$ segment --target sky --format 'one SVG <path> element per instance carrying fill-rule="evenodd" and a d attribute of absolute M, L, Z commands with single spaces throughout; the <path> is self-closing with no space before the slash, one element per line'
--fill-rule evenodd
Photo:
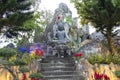
<path fill-rule="evenodd" d="M 73 17 L 77 17 L 78 15 L 77 16 L 77 11 L 74 7 L 74 4 L 69 2 L 71 1 L 69 0 L 41 0 L 40 7 L 42 9 L 47 9 L 52 11 L 53 13 L 57 7 L 58 9 L 58 6 L 61 2 L 67 4 L 68 8 L 70 8 L 71 12 L 72 10 L 72 15 Z"/>
<path fill-rule="evenodd" d="M 72 11 L 72 17 L 75 18 L 73 17 L 78 17 L 77 10 L 75 8 L 74 4 L 69 2 L 71 1 L 69 0 L 41 0 L 41 2 L 39 8 L 44 9 L 51 10 L 54 14 L 55 9 L 58 8 L 58 7 L 60 3 L 64 3 L 67 4 L 68 8 Z M 90 30 L 90 34 L 94 32 L 95 30 L 96 29 L 91 27 L 89 28 Z M 80 26 L 80 25 L 79 24 L 79 26 Z"/>

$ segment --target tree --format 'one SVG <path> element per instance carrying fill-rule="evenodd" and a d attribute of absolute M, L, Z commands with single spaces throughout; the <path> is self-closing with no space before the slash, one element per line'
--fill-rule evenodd
<path fill-rule="evenodd" d="M 31 31 L 27 32 L 26 31 L 24 32 L 23 30 L 20 37 L 23 39 L 18 38 L 20 39 L 16 39 L 17 41 L 15 42 L 19 42 L 20 45 L 34 42 L 37 43 L 38 42 L 42 42 L 43 40 L 44 39 L 40 37 L 42 37 L 42 33 L 45 29 L 47 24 L 51 21 L 52 17 L 52 12 L 48 10 L 42 10 L 38 11 L 35 11 L 34 16 L 33 14 L 33 18 L 30 19 L 25 22 L 24 22 L 23 26 L 28 29 L 31 29 Z M 32 39 L 31 40 L 31 41 L 28 40 Z"/>
<path fill-rule="evenodd" d="M 8 27 L 6 28 L 7 30 L 5 34 L 6 35 L 11 38 L 10 34 L 11 35 L 17 36 L 15 35 L 17 35 L 17 31 L 27 31 L 31 29 L 29 28 L 27 28 L 22 26 L 24 22 L 25 22 L 33 17 L 33 11 L 31 11 L 31 7 L 32 3 L 31 0 L 0 0 L 0 29 L 4 28 L 2 27 Z"/>
<path fill-rule="evenodd" d="M 114 42 L 112 38 L 115 35 L 112 32 L 115 27 L 116 26 L 120 24 L 120 7 L 118 6 L 114 6 L 114 3 L 113 5 L 112 0 L 70 0 L 74 3 L 78 13 L 80 17 L 82 22 L 87 24 L 87 23 L 91 22 L 91 24 L 98 30 L 96 31 L 101 31 L 107 39 L 109 47 L 110 52 L 114 54 L 115 53 L 116 53 L 115 47 L 114 46 Z"/>
<path fill-rule="evenodd" d="M 39 31 L 38 35 L 39 34 L 43 31 L 43 27 L 39 25 L 41 24 L 38 24 L 41 22 L 36 19 L 39 19 L 41 15 L 40 16 L 39 12 L 35 12 L 33 16 L 34 17 L 30 19 L 25 22 L 24 21 L 23 27 L 28 28 L 26 29 L 30 29 L 30 31 L 21 31 L 19 38 L 16 39 L 17 44 L 18 42 L 17 46 L 19 46 L 24 45 L 29 43 L 33 43 L 34 37 L 35 36 L 38 34 L 36 34 L 34 35 L 34 31 L 36 33 L 36 29 L 37 30 Z M 37 36 L 37 37 L 38 37 L 39 36 Z M 20 37 L 21 37 L 21 38 L 20 39 Z"/>
<path fill-rule="evenodd" d="M 43 34 L 45 33 L 42 34 L 41 32 L 45 31 L 46 26 L 52 21 L 53 13 L 49 10 L 41 10 L 37 12 L 38 17 L 39 16 L 36 20 L 36 25 L 37 23 L 38 27 L 36 27 L 34 37 L 34 42 L 43 42 L 44 40 Z"/>
<path fill-rule="evenodd" d="M 120 0 L 112 0 L 113 5 L 115 6 L 119 6 L 120 8 Z"/>

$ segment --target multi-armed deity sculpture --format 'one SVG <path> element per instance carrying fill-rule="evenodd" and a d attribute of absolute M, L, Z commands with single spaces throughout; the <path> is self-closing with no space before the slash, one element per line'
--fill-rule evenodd
<path fill-rule="evenodd" d="M 46 33 L 45 33 L 47 37 L 47 43 L 50 44 L 54 45 L 54 48 L 60 50 L 64 51 L 65 48 L 66 50 L 67 45 L 66 44 L 70 42 L 70 39 L 68 34 L 71 26 L 72 14 L 70 10 L 66 4 L 62 3 L 60 3 L 59 6 L 55 11 L 55 12 L 52 22 L 48 25 L 46 29 Z"/>
<path fill-rule="evenodd" d="M 70 24 L 68 22 L 70 21 L 68 21 L 71 17 L 72 13 L 71 12 L 67 6 L 66 4 L 62 3 L 60 5 L 59 3 L 59 8 L 56 9 L 55 12 L 53 20 L 54 22 L 52 29 L 53 30 L 49 32 L 48 35 L 48 40 L 51 42 L 58 43 L 62 43 L 66 44 L 66 43 L 70 42 L 70 37 L 69 39 L 68 33 L 70 28 Z"/>

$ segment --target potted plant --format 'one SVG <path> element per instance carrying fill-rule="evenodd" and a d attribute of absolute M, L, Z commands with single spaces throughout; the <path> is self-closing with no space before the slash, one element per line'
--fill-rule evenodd
<path fill-rule="evenodd" d="M 29 78 L 31 78 L 31 80 L 43 80 L 43 74 L 39 73 L 33 73 L 29 75 Z"/>
<path fill-rule="evenodd" d="M 29 72 L 29 69 L 28 68 L 24 66 L 20 66 L 19 69 L 20 72 L 23 73 Z"/>
<path fill-rule="evenodd" d="M 27 80 L 27 77 L 26 72 L 29 72 L 29 69 L 24 66 L 20 66 L 19 70 L 23 75 L 22 76 L 22 80 Z"/>
<path fill-rule="evenodd" d="M 117 77 L 120 78 L 120 70 L 117 70 L 114 72 Z"/>

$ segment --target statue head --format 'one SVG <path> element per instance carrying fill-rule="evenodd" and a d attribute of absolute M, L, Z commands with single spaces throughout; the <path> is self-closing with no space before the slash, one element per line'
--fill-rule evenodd
<path fill-rule="evenodd" d="M 62 22 L 60 22 L 56 25 L 58 25 L 58 29 L 59 31 L 63 31 L 64 30 L 64 26 Z"/>

